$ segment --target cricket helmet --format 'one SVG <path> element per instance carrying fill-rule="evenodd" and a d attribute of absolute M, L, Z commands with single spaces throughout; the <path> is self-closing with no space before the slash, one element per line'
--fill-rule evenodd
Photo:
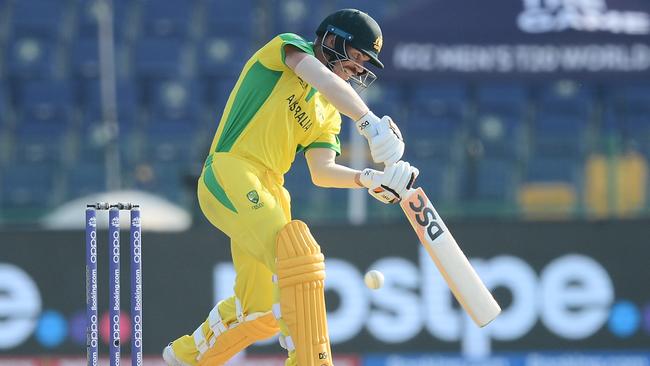
<path fill-rule="evenodd" d="M 385 67 L 379 59 L 378 55 L 383 44 L 382 32 L 377 22 L 367 14 L 357 9 L 341 9 L 329 15 L 324 19 L 316 30 L 316 34 L 321 37 L 328 33 L 341 37 L 343 41 L 367 55 L 369 57 L 372 64 L 380 68 Z M 338 52 L 343 53 L 344 49 L 342 50 L 334 48 Z"/>

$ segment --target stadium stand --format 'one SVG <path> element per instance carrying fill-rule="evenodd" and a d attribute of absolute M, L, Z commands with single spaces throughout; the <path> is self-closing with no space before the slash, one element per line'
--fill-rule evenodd
<path fill-rule="evenodd" d="M 341 7 L 362 7 L 379 20 L 394 17 L 401 2 L 292 0 L 288 1 L 154 0 L 113 0 L 118 130 L 107 130 L 101 106 L 97 21 L 103 10 L 95 0 L 22 0 L 0 2 L 0 206 L 4 218 L 16 212 L 36 212 L 82 194 L 104 189 L 104 148 L 114 132 L 118 134 L 125 187 L 151 190 L 181 204 L 191 202 L 193 184 L 225 103 L 246 58 L 274 34 L 293 31 L 313 41 L 314 30 L 324 14 Z M 598 85 L 567 80 L 547 80 L 542 83 L 458 81 L 425 82 L 385 80 L 381 77 L 362 95 L 379 115 L 391 115 L 400 126 L 407 144 L 405 158 L 421 169 L 419 181 L 432 200 L 454 214 L 510 213 L 591 216 L 632 215 L 647 211 L 649 183 L 647 165 L 650 158 L 650 87 L 649 83 Z M 329 220 L 347 210 L 347 191 L 312 188 L 304 158 L 298 156 L 295 171 L 285 177 L 298 215 Z M 349 161 L 350 122 L 345 118 L 340 136 L 343 146 L 342 161 Z M 370 214 L 386 218 L 395 216 L 372 202 Z M 36 170 L 42 171 L 42 179 L 32 179 Z"/>

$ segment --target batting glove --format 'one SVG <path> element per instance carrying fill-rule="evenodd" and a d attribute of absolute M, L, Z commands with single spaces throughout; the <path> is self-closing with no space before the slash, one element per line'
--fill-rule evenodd
<path fill-rule="evenodd" d="M 388 190 L 381 186 L 382 177 L 384 173 L 370 168 L 365 168 L 362 172 L 360 176 L 360 182 L 364 187 L 368 188 L 368 193 L 373 197 L 379 201 L 385 204 L 390 204 L 399 202 L 399 197 L 394 193 Z"/>
<path fill-rule="evenodd" d="M 383 163 L 387 165 L 393 164 L 400 160 L 403 155 L 405 147 L 401 132 L 397 126 L 389 116 L 385 116 L 380 119 L 372 112 L 370 111 L 354 123 L 359 133 L 365 137 L 368 141 L 372 158 L 375 163 Z"/>
<path fill-rule="evenodd" d="M 381 180 L 381 186 L 385 189 L 392 192 L 401 199 L 401 197 L 405 197 L 406 192 L 412 187 L 415 180 L 419 174 L 419 170 L 405 161 L 400 161 L 392 165 L 387 165 L 384 170 Z"/>

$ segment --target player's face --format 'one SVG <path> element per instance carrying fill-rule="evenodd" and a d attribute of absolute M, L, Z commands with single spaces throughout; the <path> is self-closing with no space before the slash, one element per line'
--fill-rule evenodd
<path fill-rule="evenodd" d="M 369 56 L 365 55 L 360 51 L 349 46 L 345 49 L 350 60 L 341 61 L 336 63 L 333 69 L 333 72 L 347 82 L 352 75 L 360 75 L 364 73 L 364 63 L 370 60 Z"/>

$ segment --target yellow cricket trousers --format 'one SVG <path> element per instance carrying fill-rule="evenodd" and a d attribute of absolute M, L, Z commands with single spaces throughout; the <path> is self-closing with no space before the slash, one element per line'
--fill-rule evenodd
<path fill-rule="evenodd" d="M 279 301 L 272 278 L 275 269 L 276 243 L 278 232 L 291 221 L 289 192 L 283 187 L 283 177 L 253 162 L 229 153 L 213 153 L 208 158 L 199 181 L 197 194 L 200 206 L 207 219 L 215 226 L 231 238 L 231 253 L 236 275 L 234 290 L 235 296 L 218 302 L 218 310 L 225 325 L 237 321 L 237 311 L 236 300 L 238 300 L 244 314 L 271 311 L 273 304 Z M 174 349 L 178 356 L 190 364 L 195 364 L 194 358 L 199 354 L 191 336 L 183 336 L 173 343 Z"/>

